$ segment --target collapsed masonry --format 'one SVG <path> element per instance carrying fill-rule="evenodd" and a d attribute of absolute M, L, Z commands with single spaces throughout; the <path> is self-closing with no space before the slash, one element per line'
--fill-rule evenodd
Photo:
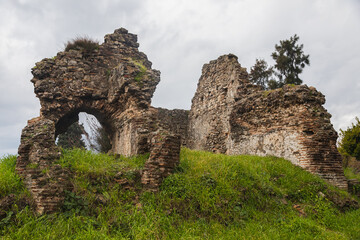
<path fill-rule="evenodd" d="M 148 190 L 156 190 L 164 177 L 168 176 L 179 161 L 180 144 L 191 148 L 229 154 L 241 154 L 272 155 L 285 158 L 313 173 L 318 174 L 336 186 L 346 189 L 347 183 L 342 171 L 340 156 L 335 146 L 337 135 L 330 122 L 330 116 L 322 106 L 325 101 L 324 96 L 313 88 L 304 86 L 288 86 L 272 91 L 264 91 L 248 82 L 246 69 L 242 68 L 234 55 L 224 55 L 204 66 L 192 104 L 191 110 L 170 110 L 151 107 L 151 98 L 160 79 L 160 72 L 151 68 L 151 64 L 144 53 L 138 51 L 137 36 L 122 28 L 106 36 L 104 43 L 91 51 L 80 48 L 58 53 L 56 57 L 38 62 L 32 71 L 35 92 L 41 103 L 40 117 L 30 120 L 22 133 L 17 164 L 17 171 L 24 179 L 25 184 L 32 194 L 39 213 L 56 211 L 64 199 L 64 191 L 71 189 L 69 174 L 55 163 L 61 154 L 55 143 L 56 136 L 66 131 L 71 124 L 78 120 L 78 112 L 86 112 L 95 115 L 108 134 L 112 145 L 112 152 L 128 156 L 150 152 L 150 156 L 143 171 L 142 182 Z"/>

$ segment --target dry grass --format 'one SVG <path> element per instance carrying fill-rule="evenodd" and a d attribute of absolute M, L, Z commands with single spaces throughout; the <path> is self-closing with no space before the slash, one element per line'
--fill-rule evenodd
<path fill-rule="evenodd" d="M 69 41 L 65 44 L 65 51 L 76 50 L 81 50 L 88 53 L 92 52 L 97 49 L 99 48 L 99 42 L 88 37 L 88 36 L 85 36 L 81 37 L 77 37 Z"/>

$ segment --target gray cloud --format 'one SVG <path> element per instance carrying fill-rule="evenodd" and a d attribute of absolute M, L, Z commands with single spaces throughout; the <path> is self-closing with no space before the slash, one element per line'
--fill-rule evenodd
<path fill-rule="evenodd" d="M 6 153 L 15 153 L 18 146 L 21 130 L 26 124 L 27 120 L 39 114 L 39 102 L 34 96 L 30 70 L 34 63 L 46 57 L 50 57 L 62 50 L 66 41 L 79 35 L 87 35 L 101 41 L 104 35 L 120 27 L 125 27 L 131 32 L 138 34 L 141 51 L 145 52 L 153 63 L 153 67 L 162 71 L 161 80 L 153 99 L 153 105 L 171 108 L 190 108 L 191 102 L 203 64 L 224 54 L 233 53 L 237 55 L 242 66 L 250 68 L 257 58 L 264 58 L 273 65 L 270 55 L 276 43 L 297 33 L 306 53 L 310 54 L 311 66 L 306 68 L 302 76 L 305 84 L 314 86 L 326 95 L 327 102 L 325 106 L 333 116 L 332 120 L 336 129 L 348 127 L 355 116 L 359 116 L 360 103 L 358 96 L 360 85 L 357 80 L 359 75 L 360 57 L 360 4 L 357 0 L 331 1 L 324 0 L 306 1 L 267 0 L 249 1 L 219 1 L 213 0 L 183 1 L 149 0 L 145 1 L 135 0 L 122 1 L 108 0 L 99 1 L 83 0 L 78 1 L 68 0 L 41 1 L 37 0 L 3 0 L 0 4 L 0 156 Z"/>

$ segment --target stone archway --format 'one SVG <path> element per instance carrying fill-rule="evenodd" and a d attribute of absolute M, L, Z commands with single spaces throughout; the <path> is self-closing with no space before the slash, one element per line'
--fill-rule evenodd
<path fill-rule="evenodd" d="M 138 51 L 137 36 L 122 28 L 106 36 L 103 44 L 95 46 L 91 50 L 80 47 L 71 50 L 58 53 L 55 57 L 41 60 L 32 70 L 35 95 L 40 99 L 41 108 L 40 116 L 28 121 L 28 125 L 23 129 L 16 169 L 23 178 L 26 186 L 30 191 L 34 199 L 37 211 L 40 213 L 56 211 L 63 201 L 64 191 L 71 189 L 68 172 L 55 163 L 61 154 L 59 149 L 55 144 L 56 136 L 65 131 L 73 122 L 78 121 L 78 112 L 87 112 L 96 116 L 109 134 L 113 152 L 128 156 L 151 151 L 152 144 L 151 139 L 156 135 L 155 131 L 160 128 L 156 109 L 150 107 L 151 99 L 156 87 L 160 80 L 160 72 L 151 68 L 151 64 L 144 53 Z M 168 152 L 177 152 L 172 158 L 178 161 L 178 157 L 180 142 L 177 137 L 170 136 L 164 140 L 156 142 L 157 146 L 163 143 Z M 152 174 L 153 166 L 148 164 L 146 168 L 147 176 L 144 180 L 144 184 L 152 185 L 154 181 L 158 183 L 160 178 L 169 173 L 158 173 Z M 153 156 L 161 155 L 161 148 L 157 147 Z M 168 150 L 174 147 L 174 151 Z"/>
<path fill-rule="evenodd" d="M 56 57 L 42 60 L 32 69 L 35 92 L 41 103 L 40 117 L 55 121 L 56 131 L 55 136 L 64 131 L 70 124 L 76 120 L 78 112 L 83 111 L 95 115 L 111 134 L 115 152 L 126 155 L 132 155 L 140 153 L 148 146 L 136 146 L 139 141 L 143 142 L 144 133 L 147 128 L 143 119 L 150 106 L 151 98 L 160 79 L 160 72 L 151 68 L 151 63 L 147 58 L 145 54 L 138 51 L 137 36 L 129 33 L 124 29 L 117 29 L 114 33 L 105 36 L 105 42 L 89 52 L 81 48 L 58 53 Z M 117 143 L 119 138 L 140 138 L 130 140 L 135 146 L 127 147 Z M 142 125 L 142 135 L 135 130 L 139 124 Z"/>

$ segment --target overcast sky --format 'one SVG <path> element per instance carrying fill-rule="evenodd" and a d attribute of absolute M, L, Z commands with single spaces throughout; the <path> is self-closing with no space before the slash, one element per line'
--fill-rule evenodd
<path fill-rule="evenodd" d="M 41 59 L 54 56 L 64 48 L 64 42 L 77 36 L 87 35 L 102 42 L 104 35 L 122 27 L 138 35 L 140 50 L 144 52 L 153 63 L 153 68 L 161 70 L 161 81 L 158 86 L 153 99 L 153 105 L 171 109 L 176 108 L 189 109 L 201 71 L 202 65 L 224 54 L 232 53 L 238 56 L 240 64 L 248 69 L 254 64 L 256 58 L 264 58 L 269 64 L 273 64 L 270 54 L 274 51 L 275 44 L 296 34 L 300 35 L 300 43 L 304 43 L 304 52 L 310 55 L 311 65 L 306 68 L 301 76 L 305 84 L 315 87 L 325 95 L 327 101 L 325 106 L 332 115 L 332 122 L 336 130 L 349 126 L 356 116 L 360 116 L 360 0 L 354 0 L 189 0 L 23 0 L 0 0 L 0 155 L 16 153 L 20 140 L 21 131 L 29 119 L 38 116 L 40 107 L 38 100 L 33 92 L 31 69 Z"/>

